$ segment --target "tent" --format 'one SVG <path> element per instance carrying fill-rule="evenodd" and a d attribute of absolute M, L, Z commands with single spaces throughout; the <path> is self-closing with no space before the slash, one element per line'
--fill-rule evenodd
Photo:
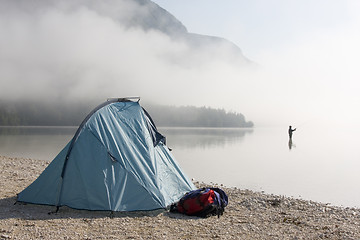
<path fill-rule="evenodd" d="M 58 206 L 66 206 L 77 209 L 120 211 L 153 210 L 167 207 L 181 198 L 183 194 L 195 188 L 193 184 L 182 171 L 165 144 L 165 137 L 158 132 L 154 123 L 150 116 L 139 104 L 139 100 L 127 99 L 111 99 L 94 109 L 83 121 L 72 139 L 33 183 L 18 194 L 17 202 L 22 202 Z"/>

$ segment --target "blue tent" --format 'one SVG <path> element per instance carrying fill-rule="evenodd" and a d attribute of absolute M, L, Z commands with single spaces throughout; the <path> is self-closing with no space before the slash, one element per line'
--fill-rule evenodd
<path fill-rule="evenodd" d="M 149 114 L 136 102 L 125 99 L 113 99 L 106 102 L 95 109 L 87 116 L 78 129 L 73 138 L 34 182 L 19 194 L 17 200 L 21 202 L 59 206 L 66 206 L 77 209 L 122 211 L 150 210 L 164 208 L 177 201 L 187 192 L 195 188 L 192 182 L 186 177 L 165 145 L 165 137 L 158 132 Z"/>

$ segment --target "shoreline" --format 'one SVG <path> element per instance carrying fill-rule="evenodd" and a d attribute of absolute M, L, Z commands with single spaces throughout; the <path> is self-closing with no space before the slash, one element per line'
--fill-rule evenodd
<path fill-rule="evenodd" d="M 228 188 L 221 185 L 217 186 L 223 189 L 229 197 L 229 204 L 225 209 L 224 215 L 219 218 L 213 217 L 204 219 L 195 217 L 191 217 L 162 210 L 146 212 L 116 212 L 111 217 L 109 212 L 77 210 L 62 206 L 57 214 L 47 214 L 55 210 L 55 206 L 50 206 L 15 203 L 17 194 L 33 182 L 48 165 L 49 161 L 12 157 L 0 156 L 0 239 L 210 239 L 349 239 L 360 239 L 360 208 L 342 207 L 311 201 L 235 188 Z M 205 186 L 205 183 L 196 183 L 197 187 Z"/>

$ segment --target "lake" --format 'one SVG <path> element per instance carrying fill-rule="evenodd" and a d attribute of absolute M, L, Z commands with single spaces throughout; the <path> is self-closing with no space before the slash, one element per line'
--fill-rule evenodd
<path fill-rule="evenodd" d="M 358 174 L 360 167 L 360 149 L 356 138 L 360 132 L 358 129 L 300 127 L 294 132 L 292 145 L 288 144 L 287 125 L 282 128 L 227 129 L 190 128 L 158 128 L 167 138 L 167 145 L 173 149 L 172 153 L 184 171 L 189 177 L 199 181 L 222 184 L 228 187 L 235 187 L 270 193 L 323 202 L 334 205 L 352 207 L 360 207 L 360 174 Z M 72 137 L 77 128 L 73 127 L 0 127 L 0 155 L 18 157 L 32 158 L 51 161 Z"/>

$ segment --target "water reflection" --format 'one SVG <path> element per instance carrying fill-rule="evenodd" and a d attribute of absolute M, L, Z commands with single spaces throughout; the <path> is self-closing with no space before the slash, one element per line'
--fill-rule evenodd
<path fill-rule="evenodd" d="M 27 157 L 45 160 L 52 160 L 58 153 L 71 139 L 76 131 L 77 127 L 0 127 L 0 155 L 19 157 Z M 205 128 L 159 128 L 160 132 L 164 134 L 167 138 L 167 145 L 171 148 L 179 148 L 188 149 L 222 147 L 240 142 L 244 139 L 245 135 L 253 133 L 253 129 L 245 129 L 235 128 L 231 129 Z"/>
<path fill-rule="evenodd" d="M 291 150 L 292 150 L 293 147 L 297 147 L 296 146 L 293 142 L 292 139 L 289 139 L 288 146 L 290 151 Z"/>
<path fill-rule="evenodd" d="M 160 132 L 162 132 L 167 138 L 167 146 L 175 148 L 211 148 L 215 146 L 220 146 L 222 147 L 228 144 L 232 144 L 236 142 L 242 141 L 247 134 L 253 133 L 253 129 L 231 128 L 159 128 Z"/>
<path fill-rule="evenodd" d="M 77 128 L 75 127 L 0 127 L 0 155 L 15 157 L 19 157 L 34 158 L 44 160 L 52 160 L 57 154 L 71 139 Z"/>

